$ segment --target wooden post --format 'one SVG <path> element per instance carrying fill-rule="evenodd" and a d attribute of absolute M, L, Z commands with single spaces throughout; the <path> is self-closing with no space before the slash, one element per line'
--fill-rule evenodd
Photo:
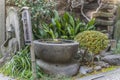
<path fill-rule="evenodd" d="M 23 7 L 22 12 L 23 28 L 24 30 L 24 35 L 25 43 L 26 45 L 30 45 L 31 47 L 30 46 L 31 56 L 32 68 L 33 80 L 37 80 L 36 67 L 36 63 L 35 59 L 34 48 L 33 40 L 32 36 L 33 38 L 32 33 L 32 29 L 31 22 L 31 18 L 30 14 L 29 9 L 28 7 Z"/>
<path fill-rule="evenodd" d="M 0 47 L 2 45 L 5 40 L 5 0 L 0 0 Z M 1 54 L 1 50 L 0 48 L 0 52 Z"/>

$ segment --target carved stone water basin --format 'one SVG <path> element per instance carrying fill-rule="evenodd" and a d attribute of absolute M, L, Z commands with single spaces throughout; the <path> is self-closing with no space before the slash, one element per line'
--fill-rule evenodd
<path fill-rule="evenodd" d="M 78 45 L 80 44 L 72 40 L 65 40 L 60 39 L 56 40 L 52 41 L 54 40 L 39 40 L 33 41 L 35 54 L 37 59 L 39 59 L 43 60 L 47 62 L 56 63 L 66 63 L 71 62 L 72 59 L 77 52 L 78 50 Z"/>

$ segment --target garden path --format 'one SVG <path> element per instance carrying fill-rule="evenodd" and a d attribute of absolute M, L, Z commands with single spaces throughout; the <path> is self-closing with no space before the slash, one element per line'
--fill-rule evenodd
<path fill-rule="evenodd" d="M 0 74 L 0 80 L 15 80 L 15 79 L 5 76 L 2 74 Z"/>
<path fill-rule="evenodd" d="M 120 68 L 112 71 L 107 72 L 94 75 L 91 75 L 86 77 L 75 79 L 76 80 L 120 80 Z M 0 80 L 15 80 L 15 79 L 5 76 L 2 74 L 0 74 Z"/>
<path fill-rule="evenodd" d="M 120 68 L 112 71 L 111 71 L 103 73 L 98 74 L 85 77 L 77 79 L 75 80 L 120 80 Z"/>

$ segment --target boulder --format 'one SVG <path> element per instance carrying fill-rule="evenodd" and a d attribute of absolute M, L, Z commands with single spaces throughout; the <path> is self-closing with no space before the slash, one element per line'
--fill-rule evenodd
<path fill-rule="evenodd" d="M 110 64 L 111 65 L 115 65 L 120 66 L 120 55 L 118 54 L 116 55 L 108 55 L 102 58 L 102 60 Z"/>
<path fill-rule="evenodd" d="M 97 66 L 101 66 L 102 68 L 106 68 L 110 66 L 109 64 L 103 61 L 98 61 L 93 63 Z"/>
<path fill-rule="evenodd" d="M 112 51 L 106 52 L 104 51 L 99 54 L 101 55 L 99 56 L 104 57 L 108 55 L 112 55 L 114 53 Z"/>

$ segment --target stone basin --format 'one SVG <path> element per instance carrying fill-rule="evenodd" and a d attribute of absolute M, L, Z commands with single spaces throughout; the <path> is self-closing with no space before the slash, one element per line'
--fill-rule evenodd
<path fill-rule="evenodd" d="M 37 40 L 33 41 L 35 54 L 37 59 L 40 59 L 48 62 L 55 63 L 66 63 L 71 62 L 72 58 L 74 57 L 78 50 L 79 43 L 72 40 L 60 40 L 60 39 L 56 41 L 48 40 Z"/>

